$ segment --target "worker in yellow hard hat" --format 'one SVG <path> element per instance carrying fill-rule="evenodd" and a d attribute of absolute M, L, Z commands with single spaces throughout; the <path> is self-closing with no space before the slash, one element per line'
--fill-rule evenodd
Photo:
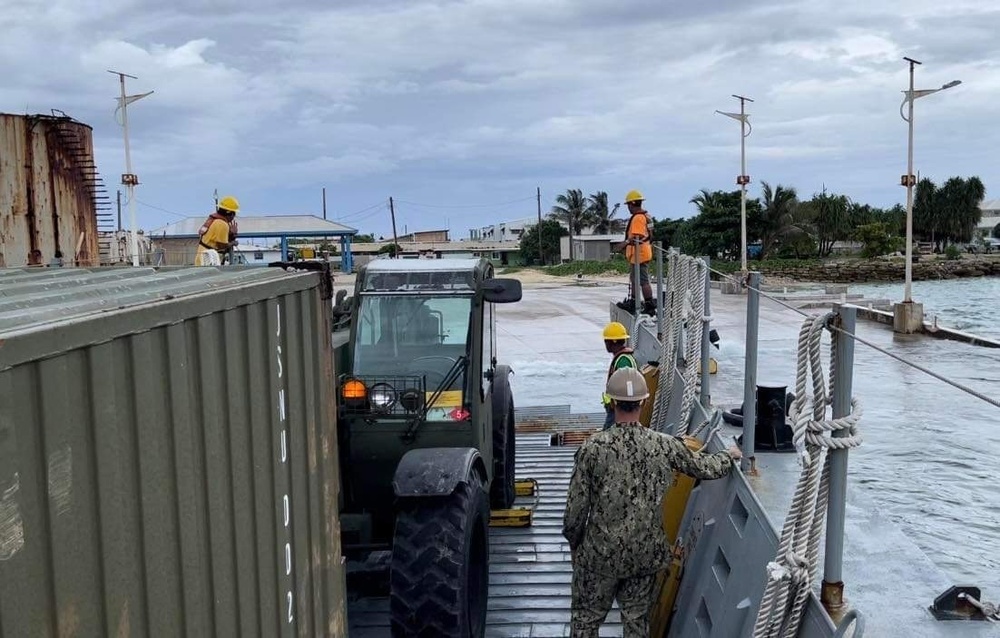
<path fill-rule="evenodd" d="M 235 197 L 227 196 L 219 200 L 216 206 L 216 211 L 208 217 L 199 229 L 199 242 L 194 265 L 213 266 L 222 265 L 222 254 L 227 253 L 238 243 L 237 238 L 238 230 L 235 219 L 239 209 L 239 203 Z"/>
<path fill-rule="evenodd" d="M 639 282 L 644 303 L 642 311 L 651 315 L 655 313 L 656 301 L 653 296 L 649 275 L 648 263 L 652 260 L 652 222 L 647 211 L 642 206 L 644 198 L 640 191 L 633 189 L 626 194 L 625 201 L 631 216 L 627 224 L 625 234 L 625 241 L 618 244 L 617 249 L 625 251 L 626 258 L 629 264 L 639 264 Z M 637 291 L 633 290 L 632 297 L 637 313 L 639 308 Z"/>
<path fill-rule="evenodd" d="M 610 322 L 603 330 L 603 337 L 606 349 L 612 356 L 605 382 L 616 370 L 624 368 L 638 368 L 637 362 L 633 355 L 633 349 L 628 346 L 629 335 L 624 325 L 618 322 Z M 602 395 L 602 400 L 606 413 L 604 427 L 605 431 L 614 424 L 614 411 L 611 398 L 605 391 Z"/>

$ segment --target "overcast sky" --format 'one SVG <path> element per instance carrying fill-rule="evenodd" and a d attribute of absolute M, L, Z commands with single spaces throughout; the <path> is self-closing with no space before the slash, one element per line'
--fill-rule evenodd
<path fill-rule="evenodd" d="M 124 167 L 122 135 L 113 115 L 118 84 L 107 68 L 130 73 L 129 94 L 156 91 L 129 109 L 133 166 L 142 181 L 136 195 L 140 225 L 147 229 L 211 210 L 213 190 L 239 197 L 243 214 L 321 214 L 321 188 L 327 188 L 328 216 L 364 231 L 389 235 L 388 196 L 395 197 L 398 231 L 450 227 L 455 237 L 473 227 L 535 215 L 535 187 L 541 187 L 543 213 L 565 189 L 606 190 L 614 204 L 631 188 L 641 189 L 655 217 L 687 217 L 698 189 L 734 189 L 739 167 L 739 124 L 713 112 L 740 108 L 732 93 L 749 95 L 753 132 L 746 142 L 752 196 L 758 196 L 761 180 L 793 186 L 805 197 L 825 187 L 883 207 L 906 199 L 898 177 L 905 172 L 907 129 L 898 112 L 908 75 L 903 55 L 918 58 L 917 88 L 934 88 L 957 78 L 962 86 L 916 101 L 916 169 L 935 180 L 978 174 L 990 198 L 999 196 L 1000 6 L 985 0 L 825 1 L 509 0 L 356 0 L 316 1 L 195 0 L 0 0 L 0 112 L 46 113 L 55 108 L 93 126 L 98 165 L 113 193 Z"/>

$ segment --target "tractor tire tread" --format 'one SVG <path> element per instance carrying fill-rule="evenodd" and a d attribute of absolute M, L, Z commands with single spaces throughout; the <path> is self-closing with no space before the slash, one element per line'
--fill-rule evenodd
<path fill-rule="evenodd" d="M 487 497 L 482 483 L 461 482 L 451 496 L 439 499 L 434 507 L 425 502 L 419 502 L 400 511 L 396 524 L 390 580 L 390 606 L 392 635 L 397 636 L 454 636 L 463 638 L 469 634 L 455 631 L 468 621 L 463 614 L 463 567 L 472 548 L 466 547 L 466 526 L 476 524 L 477 517 L 484 517 L 487 524 L 489 515 Z"/>

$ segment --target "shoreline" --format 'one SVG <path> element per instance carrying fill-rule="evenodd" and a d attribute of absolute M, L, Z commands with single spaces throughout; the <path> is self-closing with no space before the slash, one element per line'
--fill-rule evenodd
<path fill-rule="evenodd" d="M 780 286 L 850 284 L 857 285 L 902 282 L 905 277 L 905 264 L 902 258 L 885 259 L 845 259 L 805 262 L 796 260 L 759 262 L 749 262 L 747 267 L 764 275 L 767 286 Z M 1000 277 L 1000 255 L 978 256 L 963 255 L 961 259 L 953 260 L 924 257 L 912 264 L 912 281 L 945 280 L 992 277 Z M 612 272 L 597 274 L 550 274 L 537 267 L 516 267 L 515 271 L 507 273 L 504 268 L 498 268 L 498 276 L 518 279 L 524 284 L 565 284 L 576 283 L 580 285 L 622 284 L 628 286 L 628 275 Z"/>

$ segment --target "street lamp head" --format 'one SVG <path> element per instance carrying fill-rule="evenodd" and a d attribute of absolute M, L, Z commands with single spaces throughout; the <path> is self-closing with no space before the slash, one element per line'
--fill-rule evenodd
<path fill-rule="evenodd" d="M 954 80 L 945 84 L 941 87 L 941 90 L 952 88 L 961 84 L 963 82 L 960 80 Z"/>

